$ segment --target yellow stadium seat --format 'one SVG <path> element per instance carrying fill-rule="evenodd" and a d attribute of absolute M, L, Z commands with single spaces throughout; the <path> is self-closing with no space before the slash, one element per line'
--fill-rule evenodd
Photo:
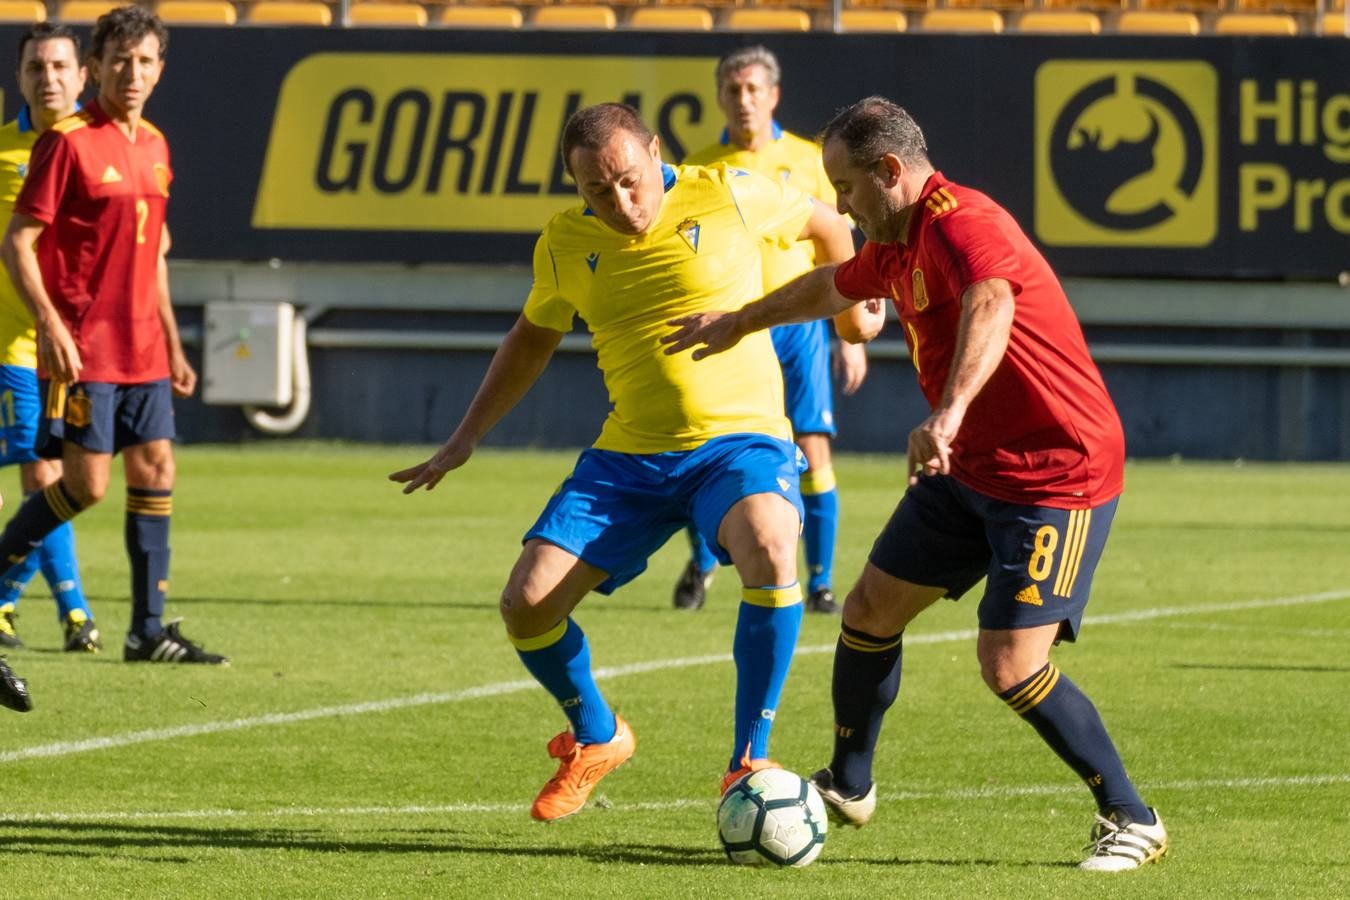
<path fill-rule="evenodd" d="M 8 22 L 29 23 L 47 20 L 46 5 L 38 0 L 0 0 L 0 22 Z"/>
<path fill-rule="evenodd" d="M 539 28 L 589 30 L 613 30 L 616 26 L 616 17 L 613 9 L 608 6 L 588 5 L 552 6 L 539 7 L 530 23 Z"/>
<path fill-rule="evenodd" d="M 410 2 L 355 2 L 349 9 L 349 23 L 353 26 L 394 27 L 425 27 L 428 22 L 428 16 L 425 8 L 418 4 Z"/>
<path fill-rule="evenodd" d="M 711 31 L 713 26 L 712 14 L 706 8 L 689 6 L 690 7 L 645 7 L 635 10 L 628 22 L 628 26 L 636 29 L 686 31 Z"/>
<path fill-rule="evenodd" d="M 1218 16 L 1214 24 L 1214 33 L 1219 34 L 1275 35 L 1294 36 L 1299 32 L 1296 20 L 1290 15 L 1280 14 L 1226 13 Z"/>
<path fill-rule="evenodd" d="M 328 6 L 323 3 L 312 0 L 264 0 L 253 4 L 248 13 L 247 22 L 251 24 L 328 26 L 332 24 L 332 13 Z"/>
<path fill-rule="evenodd" d="M 1338 12 L 1327 12 L 1322 17 L 1319 31 L 1320 35 L 1328 37 L 1350 37 L 1350 32 L 1346 31 L 1350 26 L 1350 22 L 1345 11 Z"/>
<path fill-rule="evenodd" d="M 737 31 L 794 31 L 805 32 L 810 30 L 810 19 L 807 13 L 798 9 L 735 8 L 728 13 L 724 23 L 726 28 Z"/>
<path fill-rule="evenodd" d="M 895 33 L 907 31 L 908 21 L 905 13 L 895 10 L 877 9 L 855 9 L 841 9 L 839 22 L 842 32 L 880 32 Z"/>
<path fill-rule="evenodd" d="M 1142 11 L 1132 10 L 1122 13 L 1117 24 L 1117 30 L 1122 33 L 1169 35 L 1197 35 L 1201 29 L 1198 18 L 1194 13 L 1174 11 Z"/>
<path fill-rule="evenodd" d="M 115 8 L 126 4 L 109 0 L 67 0 L 58 4 L 57 9 L 56 20 L 67 24 L 76 23 L 93 23 L 101 16 Z"/>
<path fill-rule="evenodd" d="M 237 21 L 237 12 L 233 4 L 227 0 L 163 0 L 156 6 L 156 13 L 166 24 L 213 25 L 234 25 Z"/>
<path fill-rule="evenodd" d="M 1099 18 L 1094 12 L 1070 10 L 1039 10 L 1028 12 L 1022 15 L 1017 24 L 1017 31 L 1024 33 L 1056 33 L 1099 34 L 1101 30 L 1101 23 Z"/>
<path fill-rule="evenodd" d="M 1003 29 L 1003 19 L 999 12 L 988 9 L 935 9 L 924 13 L 920 21 L 922 30 L 927 31 L 976 33 L 1000 33 Z"/>
<path fill-rule="evenodd" d="M 523 21 L 523 15 L 519 9 L 509 6 L 446 6 L 436 16 L 436 23 L 455 29 L 494 29 L 507 30 L 521 28 Z"/>

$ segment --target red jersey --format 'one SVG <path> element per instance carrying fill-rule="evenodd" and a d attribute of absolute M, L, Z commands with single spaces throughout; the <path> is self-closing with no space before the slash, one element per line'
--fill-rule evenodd
<path fill-rule="evenodd" d="M 1119 417 L 1089 352 L 1076 316 L 1051 268 L 1007 212 L 982 193 L 953 184 L 937 172 L 929 178 L 913 211 L 904 244 L 866 243 L 856 257 L 838 267 L 834 284 L 845 297 L 857 299 L 889 295 L 894 300 L 924 395 L 934 408 L 941 400 L 953 360 L 964 291 L 977 282 L 998 277 L 1010 282 L 1017 305 L 1005 356 L 971 404 L 953 444 L 952 476 L 976 491 L 1011 503 L 1072 509 L 1095 507 L 1123 491 L 1124 439 Z"/>
<path fill-rule="evenodd" d="M 73 337 L 83 361 L 80 380 L 123 384 L 147 382 L 170 376 L 166 339 L 160 319 L 157 270 L 171 174 L 166 140 L 160 131 L 141 119 L 133 142 L 117 127 L 95 101 L 52 127 L 34 144 L 29 173 L 14 208 L 47 224 L 37 243 L 37 255 L 46 290 Z"/>

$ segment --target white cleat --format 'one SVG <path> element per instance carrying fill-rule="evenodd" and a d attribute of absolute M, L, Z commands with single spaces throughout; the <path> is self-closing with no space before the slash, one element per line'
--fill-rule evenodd
<path fill-rule="evenodd" d="M 1123 826 L 1109 818 L 1097 814 L 1090 836 L 1090 843 L 1084 848 L 1091 853 L 1086 860 L 1079 864 L 1079 868 L 1087 871 L 1114 872 L 1132 870 L 1161 859 L 1168 851 L 1168 836 L 1164 825 L 1156 810 L 1150 808 L 1156 821 L 1151 826 L 1132 821 Z"/>
<path fill-rule="evenodd" d="M 810 779 L 824 802 L 830 819 L 837 825 L 860 828 L 868 822 L 875 812 L 877 797 L 875 781 L 864 795 L 853 797 L 847 797 L 834 786 L 832 773 L 827 767 L 814 773 Z"/>

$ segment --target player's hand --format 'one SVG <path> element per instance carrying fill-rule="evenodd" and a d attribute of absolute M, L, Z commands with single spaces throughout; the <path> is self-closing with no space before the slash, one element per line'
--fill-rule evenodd
<path fill-rule="evenodd" d="M 868 367 L 866 352 L 862 344 L 853 344 L 846 341 L 839 341 L 833 360 L 834 373 L 843 395 L 850 396 L 857 392 L 866 378 Z"/>
<path fill-rule="evenodd" d="M 184 356 L 180 353 L 170 359 L 171 374 L 170 378 L 172 392 L 175 397 L 182 398 L 190 397 L 194 392 L 198 377 L 194 369 Z"/>
<path fill-rule="evenodd" d="M 404 483 L 403 494 L 409 494 L 423 487 L 429 491 L 435 487 L 447 473 L 464 465 L 472 454 L 472 447 L 462 445 L 452 437 L 428 460 L 418 465 L 392 473 L 388 476 L 391 481 Z"/>
<path fill-rule="evenodd" d="M 693 351 L 692 358 L 696 361 L 714 354 L 723 352 L 735 346 L 743 336 L 736 314 L 723 312 L 706 312 L 668 320 L 666 324 L 673 326 L 676 330 L 659 338 L 660 343 L 665 345 L 664 354 L 674 355 L 692 347 L 699 347 Z"/>
<path fill-rule="evenodd" d="M 956 410 L 944 409 L 935 412 L 909 433 L 908 442 L 907 473 L 909 486 L 916 484 L 920 473 L 927 475 L 940 474 L 950 474 L 952 446 L 964 415 Z"/>
<path fill-rule="evenodd" d="M 61 320 L 54 320 L 37 329 L 37 344 L 39 367 L 54 382 L 65 384 L 72 384 L 78 381 L 83 366 L 80 353 L 68 329 Z"/>

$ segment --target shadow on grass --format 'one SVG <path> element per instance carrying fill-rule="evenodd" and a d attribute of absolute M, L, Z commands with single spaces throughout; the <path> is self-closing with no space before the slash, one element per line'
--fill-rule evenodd
<path fill-rule="evenodd" d="M 1193 663 L 1173 663 L 1172 668 L 1205 670 L 1234 671 L 1287 672 L 1310 673 L 1343 673 L 1350 672 L 1350 666 L 1289 665 L 1285 664 L 1215 664 Z"/>
<path fill-rule="evenodd" d="M 282 850 L 328 854 L 456 854 L 509 857 L 586 859 L 593 862 L 680 866 L 717 863 L 725 860 L 721 851 L 680 846 L 610 843 L 601 845 L 541 846 L 536 843 L 513 846 L 488 837 L 471 838 L 449 829 L 414 830 L 413 835 L 425 835 L 421 838 L 337 840 L 331 833 L 313 829 L 241 828 L 213 828 L 56 820 L 36 820 L 13 825 L 0 823 L 0 840 L 9 855 L 29 853 L 56 856 L 134 856 L 137 860 L 188 861 L 177 857 L 165 856 L 147 857 L 137 852 L 198 848 L 202 850 Z"/>

